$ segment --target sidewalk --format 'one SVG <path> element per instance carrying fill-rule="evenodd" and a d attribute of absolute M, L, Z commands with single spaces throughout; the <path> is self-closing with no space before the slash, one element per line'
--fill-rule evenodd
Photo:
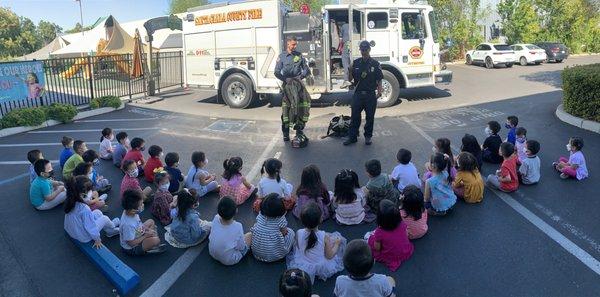
<path fill-rule="evenodd" d="M 557 108 L 555 113 L 558 118 L 562 121 L 571 125 L 590 131 L 600 134 L 600 123 L 594 121 L 588 120 L 574 116 L 568 113 L 564 109 L 563 104 L 559 104 Z"/>

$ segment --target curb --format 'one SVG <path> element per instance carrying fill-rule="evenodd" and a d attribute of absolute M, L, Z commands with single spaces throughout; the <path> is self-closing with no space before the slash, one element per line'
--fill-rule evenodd
<path fill-rule="evenodd" d="M 0 130 L 0 137 L 4 137 L 17 134 L 44 128 L 58 125 L 63 123 L 53 120 L 48 120 L 38 126 L 20 127 L 5 128 Z M 111 112 L 117 110 L 123 109 L 126 105 L 122 103 L 121 107 L 117 108 L 117 109 L 109 107 L 105 107 L 87 111 L 79 112 L 73 119 L 73 121 Z"/>
<path fill-rule="evenodd" d="M 571 125 L 593 132 L 600 134 L 600 123 L 594 121 L 588 120 L 583 119 L 572 115 L 568 113 L 564 110 L 563 104 L 559 104 L 557 108 L 555 113 L 558 118 L 562 121 Z"/>

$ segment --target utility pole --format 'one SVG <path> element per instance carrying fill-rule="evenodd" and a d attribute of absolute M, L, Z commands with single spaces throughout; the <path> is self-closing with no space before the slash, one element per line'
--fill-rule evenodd
<path fill-rule="evenodd" d="M 84 29 L 83 20 L 82 9 L 82 5 L 81 1 L 83 0 L 74 0 L 79 3 L 80 13 L 80 18 L 81 32 L 83 36 L 84 34 Z"/>

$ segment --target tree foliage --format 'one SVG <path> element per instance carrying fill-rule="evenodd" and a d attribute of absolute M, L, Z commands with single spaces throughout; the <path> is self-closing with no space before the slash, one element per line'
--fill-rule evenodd
<path fill-rule="evenodd" d="M 172 0 L 170 1 L 169 12 L 170 14 L 174 14 L 186 12 L 189 8 L 198 7 L 196 6 L 206 5 L 208 2 L 205 0 Z"/>
<path fill-rule="evenodd" d="M 37 50 L 56 37 L 56 33 L 59 33 L 62 29 L 56 24 L 49 22 L 41 21 L 40 26 L 36 26 L 29 18 L 24 17 L 20 17 L 9 9 L 0 7 L 0 60 L 23 55 L 33 52 Z M 49 33 L 53 30 L 52 34 Z"/>
<path fill-rule="evenodd" d="M 287 5 L 294 11 L 299 11 L 301 5 L 306 4 L 308 4 L 311 10 L 311 13 L 317 13 L 321 11 L 321 7 L 328 4 L 330 4 L 334 1 L 328 0 L 284 0 L 283 2 Z"/>
<path fill-rule="evenodd" d="M 499 3 L 497 9 L 501 19 L 501 23 L 503 31 L 503 35 L 507 37 L 508 43 L 512 44 L 517 43 L 531 43 L 536 41 L 541 31 L 538 14 L 536 12 L 533 0 L 506 0 Z"/>
<path fill-rule="evenodd" d="M 53 23 L 47 21 L 41 20 L 40 21 L 37 26 L 38 32 L 39 34 L 41 39 L 44 44 L 48 44 L 49 43 L 56 38 L 57 34 L 63 33 L 62 32 L 62 28 L 59 26 Z"/>

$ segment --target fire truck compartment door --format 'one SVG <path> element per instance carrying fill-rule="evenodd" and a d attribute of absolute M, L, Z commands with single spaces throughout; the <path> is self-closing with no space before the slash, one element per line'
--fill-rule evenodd
<path fill-rule="evenodd" d="M 364 12 L 366 13 L 365 24 L 365 39 L 371 43 L 371 50 L 370 54 L 373 58 L 382 62 L 390 60 L 390 32 L 389 9 L 368 9 Z"/>

